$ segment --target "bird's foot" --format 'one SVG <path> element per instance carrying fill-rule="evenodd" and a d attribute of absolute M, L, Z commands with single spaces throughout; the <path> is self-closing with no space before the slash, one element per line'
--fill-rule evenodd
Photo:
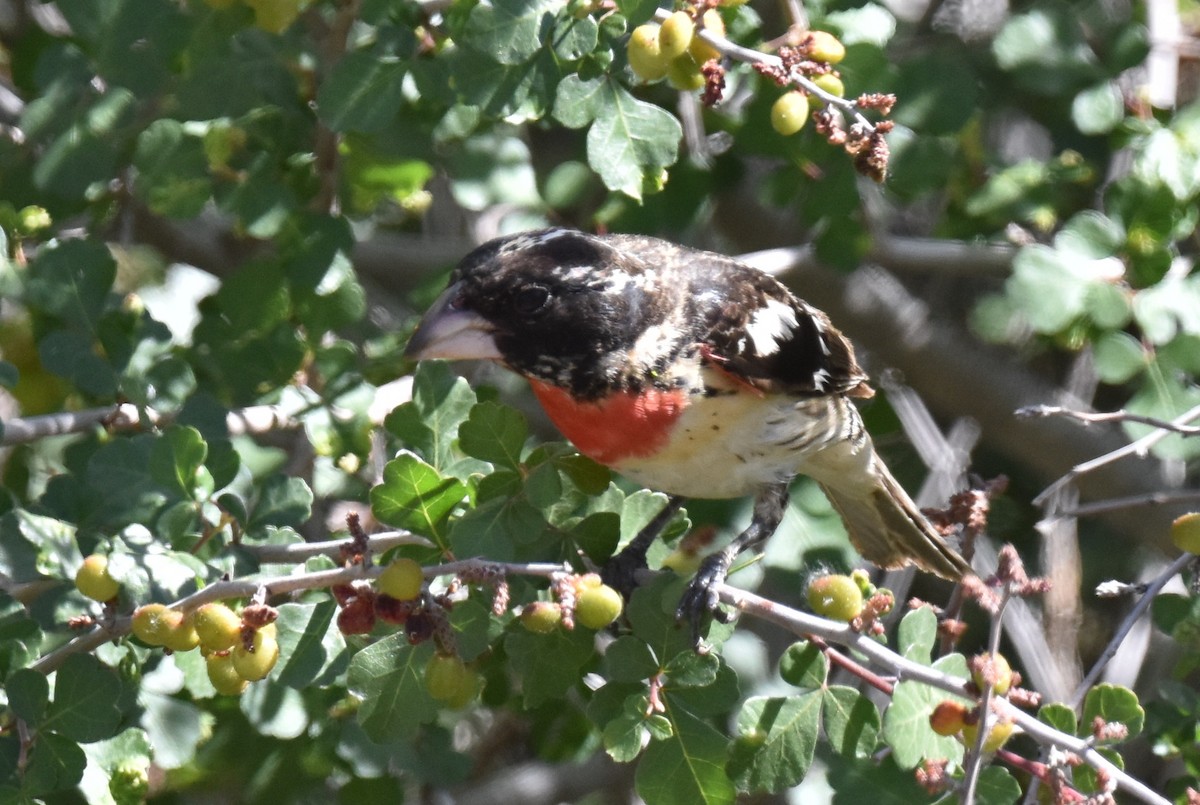
<path fill-rule="evenodd" d="M 638 574 L 648 568 L 645 550 L 639 550 L 631 544 L 608 560 L 600 570 L 600 575 L 603 582 L 620 593 L 627 602 L 638 585 Z"/>
<path fill-rule="evenodd" d="M 681 623 L 688 622 L 692 631 L 694 646 L 699 650 L 702 645 L 705 617 L 711 615 L 713 619 L 721 623 L 729 623 L 734 617 L 729 611 L 720 608 L 719 594 L 717 589 L 725 580 L 728 573 L 730 559 L 721 551 L 706 558 L 701 564 L 696 574 L 685 590 L 676 609 L 676 620 Z"/>

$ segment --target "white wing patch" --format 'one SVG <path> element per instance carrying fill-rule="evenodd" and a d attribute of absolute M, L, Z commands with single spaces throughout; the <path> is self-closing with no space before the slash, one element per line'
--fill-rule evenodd
<path fill-rule="evenodd" d="M 756 355 L 764 357 L 776 353 L 780 347 L 780 343 L 793 331 L 797 324 L 796 310 L 790 305 L 773 299 L 768 301 L 766 306 L 755 311 L 745 328 Z"/>

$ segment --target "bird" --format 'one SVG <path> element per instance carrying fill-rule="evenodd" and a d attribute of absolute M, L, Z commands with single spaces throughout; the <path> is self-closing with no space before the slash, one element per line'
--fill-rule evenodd
<path fill-rule="evenodd" d="M 644 564 L 647 547 L 685 499 L 754 498 L 750 524 L 726 546 L 705 558 L 681 598 L 676 617 L 691 620 L 697 643 L 705 614 L 723 619 L 717 591 L 739 552 L 761 546 L 781 525 L 793 479 L 800 474 L 815 480 L 840 515 L 853 545 L 867 561 L 886 570 L 911 565 L 954 582 L 971 572 L 970 565 L 932 526 L 879 458 L 854 401 L 875 394 L 851 344 L 823 312 L 804 301 L 774 277 L 727 256 L 636 234 L 593 234 L 557 227 L 502 236 L 476 247 L 453 269 L 447 286 L 419 322 L 405 349 L 408 359 L 491 360 L 524 377 L 552 423 L 578 451 L 636 483 L 667 494 L 671 504 L 613 561 L 624 570 Z"/>

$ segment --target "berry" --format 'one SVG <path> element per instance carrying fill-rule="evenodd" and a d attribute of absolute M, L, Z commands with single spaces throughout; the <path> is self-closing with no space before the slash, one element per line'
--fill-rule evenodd
<path fill-rule="evenodd" d="M 713 46 L 698 36 L 693 36 L 688 50 L 697 63 L 702 65 L 709 60 L 722 58 L 720 52 Z M 724 37 L 726 33 L 724 22 L 719 12 L 713 7 L 704 12 L 700 21 L 701 28 L 719 37 Z"/>
<path fill-rule="evenodd" d="M 205 658 L 207 674 L 211 683 L 218 693 L 222 695 L 239 695 L 244 691 L 248 684 L 247 680 L 240 675 L 234 665 L 232 653 L 223 651 L 210 654 Z"/>
<path fill-rule="evenodd" d="M 199 638 L 194 625 L 194 618 L 178 610 L 168 609 L 161 615 L 168 628 L 163 641 L 164 647 L 174 652 L 184 652 L 194 650 L 199 644 Z"/>
<path fill-rule="evenodd" d="M 576 621 L 585 627 L 597 630 L 605 628 L 615 621 L 620 615 L 623 609 L 623 601 L 620 595 L 615 589 L 603 584 L 597 587 L 589 587 L 579 592 L 576 600 L 575 615 Z"/>
<path fill-rule="evenodd" d="M 536 601 L 525 606 L 522 610 L 520 617 L 522 625 L 528 630 L 535 633 L 544 634 L 555 631 L 559 626 L 562 620 L 562 610 L 559 604 L 546 601 Z"/>
<path fill-rule="evenodd" d="M 1200 512 L 1191 512 L 1180 516 L 1174 520 L 1171 526 L 1170 533 L 1173 542 L 1179 549 L 1191 553 L 1200 553 Z"/>
<path fill-rule="evenodd" d="M 1014 732 L 1014 724 L 1010 721 L 1000 721 L 992 724 L 990 729 L 983 742 L 982 751 L 986 754 L 994 753 L 1004 745 Z M 964 744 L 969 748 L 974 747 L 978 734 L 978 721 L 965 723 L 962 728 Z"/>
<path fill-rule="evenodd" d="M 339 584 L 329 588 L 338 606 L 345 606 L 350 599 L 358 595 L 358 591 L 351 584 Z"/>
<path fill-rule="evenodd" d="M 458 655 L 435 652 L 426 666 L 424 679 L 427 692 L 433 699 L 446 703 L 461 699 L 465 690 L 470 690 L 473 696 L 476 680 L 473 674 Z"/>
<path fill-rule="evenodd" d="M 375 603 L 373 599 L 356 597 L 337 613 L 337 626 L 343 635 L 368 634 L 373 630 L 376 621 Z"/>
<path fill-rule="evenodd" d="M 598 588 L 604 584 L 600 575 L 596 573 L 586 573 L 576 577 L 574 583 L 577 593 L 581 592 L 586 589 Z"/>
<path fill-rule="evenodd" d="M 695 27 L 692 19 L 685 11 L 676 11 L 663 22 L 659 31 L 658 38 L 661 55 L 667 59 L 674 59 L 684 54 L 688 49 L 693 39 Z"/>
<path fill-rule="evenodd" d="M 838 97 L 844 97 L 845 89 L 843 82 L 838 76 L 832 73 L 829 73 L 817 76 L 812 79 L 813 83 L 818 87 L 831 95 Z"/>
<path fill-rule="evenodd" d="M 808 56 L 811 60 L 835 64 L 841 61 L 845 56 L 845 47 L 837 37 L 830 33 L 823 31 L 810 31 L 806 50 Z"/>
<path fill-rule="evenodd" d="M 638 78 L 649 83 L 663 78 L 667 71 L 668 59 L 662 54 L 659 41 L 659 26 L 651 24 L 645 24 L 635 28 L 631 35 L 627 48 L 627 55 L 630 68 Z"/>
<path fill-rule="evenodd" d="M 265 629 L 255 630 L 249 650 L 244 643 L 236 646 L 231 653 L 233 665 L 239 676 L 248 681 L 256 681 L 265 678 L 274 667 L 279 658 L 279 647 L 275 636 Z"/>
<path fill-rule="evenodd" d="M 781 135 L 789 136 L 801 130 L 807 122 L 809 111 L 809 103 L 807 95 L 798 91 L 789 91 L 777 99 L 773 105 L 770 114 L 772 127 Z"/>
<path fill-rule="evenodd" d="M 813 579 L 810 583 L 807 592 L 808 603 L 815 614 L 834 620 L 848 622 L 859 616 L 863 608 L 863 597 L 860 588 L 848 575 L 830 574 Z"/>
<path fill-rule="evenodd" d="M 108 573 L 108 561 L 106 556 L 98 554 L 92 554 L 85 558 L 75 576 L 75 586 L 84 596 L 101 603 L 109 601 L 117 597 L 120 591 L 120 584 Z"/>
<path fill-rule="evenodd" d="M 1002 654 L 998 653 L 992 655 L 993 684 L 992 689 L 997 695 L 1004 696 L 1010 690 L 1013 680 L 1013 674 L 1010 664 Z M 981 691 L 987 687 L 988 683 L 984 673 L 984 666 L 987 662 L 986 655 L 981 655 L 972 665 L 972 678 L 977 688 Z"/>
<path fill-rule="evenodd" d="M 413 600 L 420 596 L 424 580 L 422 566 L 410 558 L 400 558 L 389 564 L 383 571 L 376 582 L 380 592 L 399 600 Z"/>
<path fill-rule="evenodd" d="M 154 646 L 163 646 L 172 627 L 169 617 L 166 613 L 170 611 L 163 603 L 152 603 L 137 607 L 132 616 L 131 629 L 134 635 L 145 643 Z"/>
<path fill-rule="evenodd" d="M 193 622 L 201 645 L 205 651 L 211 652 L 231 649 L 240 639 L 242 625 L 241 618 L 225 604 L 217 602 L 202 605 L 193 614 Z"/>
<path fill-rule="evenodd" d="M 963 729 L 966 712 L 966 708 L 962 703 L 950 700 L 946 700 L 938 704 L 931 713 L 929 718 L 931 727 L 935 733 L 944 736 L 956 735 Z"/>
<path fill-rule="evenodd" d="M 692 91 L 702 88 L 705 84 L 705 79 L 701 71 L 701 67 L 691 55 L 685 52 L 684 54 L 671 60 L 667 68 L 667 80 L 672 87 L 680 91 Z"/>

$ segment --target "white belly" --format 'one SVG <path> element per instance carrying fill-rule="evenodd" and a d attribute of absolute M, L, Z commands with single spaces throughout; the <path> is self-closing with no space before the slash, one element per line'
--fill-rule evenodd
<path fill-rule="evenodd" d="M 856 433 L 863 433 L 857 413 L 845 399 L 836 397 L 800 400 L 772 396 L 761 397 L 740 393 L 698 399 L 688 406 L 674 427 L 667 447 L 652 456 L 626 459 L 613 467 L 621 474 L 652 489 L 691 498 L 732 498 L 753 494 L 766 485 L 783 482 L 802 472 L 820 479 L 830 464 L 858 464 L 864 457 L 858 443 L 851 450 L 844 439 L 848 420 L 854 419 Z"/>

